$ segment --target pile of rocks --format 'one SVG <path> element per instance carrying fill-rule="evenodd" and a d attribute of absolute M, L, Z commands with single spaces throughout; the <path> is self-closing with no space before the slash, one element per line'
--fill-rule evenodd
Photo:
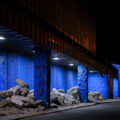
<path fill-rule="evenodd" d="M 16 86 L 6 91 L 1 91 L 0 94 L 0 99 L 1 97 L 0 103 L 0 107 L 1 109 L 5 108 L 8 109 L 14 107 L 14 109 L 19 109 L 30 108 L 34 108 L 34 111 L 36 107 L 36 110 L 43 110 L 45 109 L 45 105 L 43 101 L 39 100 L 40 101 L 36 101 L 34 95 L 34 90 L 29 91 L 29 85 L 25 82 L 19 79 L 16 80 L 16 81 L 18 84 L 18 86 Z"/>
<path fill-rule="evenodd" d="M 88 93 L 88 100 L 91 102 L 98 103 L 105 100 L 103 96 L 100 92 L 92 92 Z"/>
<path fill-rule="evenodd" d="M 76 87 L 69 89 L 67 92 L 67 94 L 65 94 L 65 91 L 61 89 L 60 90 L 56 90 L 54 87 L 51 93 L 51 103 L 54 103 L 58 105 L 63 105 L 61 106 L 66 105 L 71 105 L 80 103 L 80 96 L 79 92 L 78 87 Z"/>

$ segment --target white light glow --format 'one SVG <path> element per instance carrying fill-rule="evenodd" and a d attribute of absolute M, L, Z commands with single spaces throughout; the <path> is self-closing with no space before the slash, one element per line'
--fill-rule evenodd
<path fill-rule="evenodd" d="M 33 54 L 34 53 L 37 51 L 33 50 Z"/>
<path fill-rule="evenodd" d="M 56 57 L 52 58 L 55 60 L 59 60 L 61 58 Z"/>
<path fill-rule="evenodd" d="M 72 63 L 70 63 L 69 66 L 74 66 L 74 64 Z"/>
<path fill-rule="evenodd" d="M 93 73 L 95 71 L 90 71 L 88 72 Z"/>
<path fill-rule="evenodd" d="M 5 37 L 0 36 L 0 40 L 5 40 Z"/>
<path fill-rule="evenodd" d="M 89 73 L 94 73 L 98 71 L 96 71 L 89 71 Z"/>

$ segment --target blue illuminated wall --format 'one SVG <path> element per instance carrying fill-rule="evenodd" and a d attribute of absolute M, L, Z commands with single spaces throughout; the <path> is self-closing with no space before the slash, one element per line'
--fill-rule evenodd
<path fill-rule="evenodd" d="M 92 92 L 90 91 L 94 92 L 99 91 L 97 92 L 103 93 L 101 94 L 105 97 L 103 98 L 109 98 L 109 85 L 108 76 L 104 74 L 102 76 L 98 73 L 89 73 L 88 78 L 88 92 Z"/>
<path fill-rule="evenodd" d="M 88 74 L 87 67 L 84 65 L 80 65 L 79 63 L 78 68 L 78 86 L 80 93 L 80 95 L 82 102 L 86 103 L 88 100 Z"/>
<path fill-rule="evenodd" d="M 5 90 L 10 88 L 16 85 L 19 85 L 16 83 L 16 79 L 20 78 L 21 79 L 28 83 L 30 85 L 30 89 L 33 89 L 34 87 L 34 67 L 33 58 L 29 56 L 21 54 L 22 53 L 10 52 L 4 51 L 5 55 L 4 53 L 4 62 L 1 62 L 0 69 L 1 69 L 0 72 L 1 76 L 0 74 L 0 90 Z M 3 56 L 1 52 L 0 54 L 1 54 L 0 56 Z"/>
<path fill-rule="evenodd" d="M 113 82 L 113 96 L 114 98 L 118 98 L 119 97 L 118 94 L 118 79 L 115 79 L 114 77 Z"/>
<path fill-rule="evenodd" d="M 117 70 L 118 68 L 118 79 L 115 79 L 114 77 L 113 82 L 113 90 L 114 94 L 113 92 L 115 98 L 118 97 L 120 97 L 120 65 L 113 65 Z"/>
<path fill-rule="evenodd" d="M 64 89 L 65 91 L 66 93 L 67 91 L 67 90 L 73 87 L 77 86 L 77 72 L 75 71 L 61 66 L 52 64 L 51 67 L 51 92 L 53 88 L 60 89 Z"/>
<path fill-rule="evenodd" d="M 7 63 L 6 58 L 6 52 L 0 49 L 0 91 L 7 89 L 7 87 L 6 84 L 7 86 L 6 81 L 6 61 Z"/>
<path fill-rule="evenodd" d="M 30 89 L 34 89 L 34 67 L 33 58 L 26 55 L 21 54 L 19 53 L 20 54 L 16 53 L 10 52 L 8 54 L 8 68 L 7 66 L 8 73 L 7 75 L 8 79 L 7 77 L 8 81 L 8 88 L 10 88 L 16 85 L 17 85 L 16 80 L 17 79 L 19 78 L 23 80 L 29 84 L 30 85 Z"/>

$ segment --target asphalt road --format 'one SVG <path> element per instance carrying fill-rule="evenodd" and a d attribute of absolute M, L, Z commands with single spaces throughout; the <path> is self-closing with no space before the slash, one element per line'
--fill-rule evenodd
<path fill-rule="evenodd" d="M 32 117 L 24 119 L 21 120 L 120 120 L 120 103 L 113 103 L 111 104 L 103 104 L 89 107 L 77 109 L 67 111 L 63 112 L 57 113 L 46 115 Z"/>

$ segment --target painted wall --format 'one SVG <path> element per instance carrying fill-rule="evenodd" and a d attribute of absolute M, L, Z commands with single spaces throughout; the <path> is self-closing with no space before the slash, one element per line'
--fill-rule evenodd
<path fill-rule="evenodd" d="M 104 74 L 102 76 L 98 73 L 89 73 L 88 78 L 88 92 L 92 92 L 90 91 L 94 92 L 99 91 L 97 92 L 103 93 L 101 94 L 105 97 L 103 98 L 109 98 L 109 85 L 108 76 Z"/>
<path fill-rule="evenodd" d="M 1 84 L 0 82 L 0 86 L 3 86 L 2 87 L 2 88 L 0 87 L 0 91 L 1 90 L 9 89 L 10 88 L 16 85 L 19 85 L 16 83 L 16 79 L 20 78 L 21 79 L 28 83 L 30 85 L 30 89 L 33 89 L 34 87 L 34 67 L 33 58 L 19 53 L 20 54 L 13 52 L 7 52 L 7 54 L 5 54 L 5 61 L 6 61 L 5 65 L 0 66 L 0 70 L 2 67 L 1 73 L 2 71 L 2 76 L 5 76 L 6 75 L 3 80 Z M 1 76 L 0 78 L 1 80 Z M 5 84 L 2 84 L 3 83 Z"/>
<path fill-rule="evenodd" d="M 118 95 L 119 98 L 120 96 L 120 65 L 113 65 L 117 70 L 118 68 L 118 79 L 116 80 L 115 78 L 114 81 L 114 90 L 113 91 L 115 92 L 116 90 L 117 93 L 115 93 L 114 92 L 115 97 L 114 95 L 115 98 L 117 95 L 118 92 Z M 118 82 L 116 81 L 118 80 Z M 117 90 L 118 90 L 119 91 L 117 91 Z"/>
<path fill-rule="evenodd" d="M 19 78 L 26 82 L 30 85 L 30 89 L 33 89 L 34 87 L 34 67 L 33 58 L 31 57 L 16 53 L 11 53 L 13 52 L 9 53 L 8 54 L 8 76 L 7 74 L 8 78 L 7 77 L 8 81 L 8 88 L 10 88 L 16 85 L 17 85 L 16 80 L 17 79 Z"/>
<path fill-rule="evenodd" d="M 7 85 L 6 82 L 6 61 L 7 63 L 6 58 L 6 52 L 0 49 L 0 91 L 5 90 L 7 86 L 5 85 Z"/>
<path fill-rule="evenodd" d="M 53 88 L 60 89 L 64 89 L 65 91 L 66 93 L 67 91 L 67 90 L 73 87 L 77 86 L 77 72 L 66 68 L 64 67 L 60 67 L 62 66 L 52 64 L 51 67 L 51 92 Z"/>
<path fill-rule="evenodd" d="M 114 98 L 118 98 L 118 79 L 115 79 L 114 77 L 113 82 L 113 96 Z"/>

